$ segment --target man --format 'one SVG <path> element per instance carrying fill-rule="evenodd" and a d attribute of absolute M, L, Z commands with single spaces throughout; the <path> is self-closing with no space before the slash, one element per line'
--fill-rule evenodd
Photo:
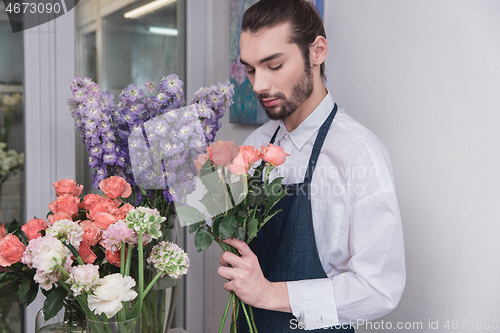
<path fill-rule="evenodd" d="M 381 317 L 393 310 L 401 298 L 405 283 L 404 251 L 401 221 L 394 185 L 391 163 L 386 149 L 371 132 L 338 108 L 324 84 L 324 63 L 328 50 L 324 27 L 314 6 L 304 0 L 262 0 L 244 12 L 240 42 L 241 61 L 247 69 L 250 83 L 271 120 L 250 135 L 245 144 L 259 147 L 270 142 L 282 147 L 290 155 L 281 167 L 273 171 L 273 177 L 283 176 L 289 192 L 278 205 L 282 211 L 266 224 L 249 248 L 244 242 L 234 239 L 225 241 L 239 250 L 241 257 L 226 251 L 220 258 L 219 274 L 229 280 L 223 287 L 229 291 L 233 290 L 242 301 L 253 306 L 258 332 L 292 332 L 298 328 L 353 332 L 352 324 Z M 240 317 L 241 331 L 246 331 L 246 322 Z"/>

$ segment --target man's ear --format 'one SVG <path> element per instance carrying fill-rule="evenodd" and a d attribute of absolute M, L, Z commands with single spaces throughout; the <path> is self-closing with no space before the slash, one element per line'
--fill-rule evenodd
<path fill-rule="evenodd" d="M 310 61 L 311 67 L 313 67 L 321 65 L 326 59 L 326 58 L 328 51 L 328 45 L 326 39 L 322 36 L 317 36 L 316 38 L 310 47 Z"/>

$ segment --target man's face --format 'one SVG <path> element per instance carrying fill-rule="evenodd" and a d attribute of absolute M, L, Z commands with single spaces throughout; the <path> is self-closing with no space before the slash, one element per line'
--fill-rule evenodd
<path fill-rule="evenodd" d="M 240 39 L 240 47 L 241 61 L 247 69 L 250 82 L 269 118 L 274 119 L 284 119 L 289 116 L 299 108 L 301 104 L 311 96 L 313 89 L 313 77 L 311 69 L 305 65 L 303 56 L 297 44 L 288 43 L 290 32 L 290 25 L 286 23 L 275 27 L 264 29 L 254 34 L 249 32 L 242 32 Z"/>

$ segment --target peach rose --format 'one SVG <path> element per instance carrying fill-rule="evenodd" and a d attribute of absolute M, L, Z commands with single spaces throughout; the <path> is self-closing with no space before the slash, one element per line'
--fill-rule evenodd
<path fill-rule="evenodd" d="M 106 250 L 105 257 L 108 262 L 115 266 L 120 267 L 121 263 L 121 250 L 115 251 L 110 251 Z M 125 256 L 126 254 L 126 249 L 125 251 Z"/>
<path fill-rule="evenodd" d="M 275 166 L 278 166 L 284 163 L 287 156 L 291 156 L 285 152 L 283 148 L 272 145 L 274 144 L 269 144 L 269 147 L 261 146 L 262 160 Z"/>
<path fill-rule="evenodd" d="M 111 214 L 103 212 L 100 212 L 96 214 L 95 213 L 94 222 L 96 226 L 105 230 L 112 224 L 116 222 L 116 219 Z"/>
<path fill-rule="evenodd" d="M 34 219 L 29 220 L 26 224 L 21 227 L 22 231 L 25 233 L 29 240 L 31 240 L 42 236 L 40 232 L 40 231 L 45 230 L 46 230 L 48 226 L 46 221 L 43 219 L 38 219 L 34 218 Z M 67 214 L 63 213 L 64 214 L 67 216 Z"/>
<path fill-rule="evenodd" d="M 70 194 L 78 197 L 81 193 L 83 189 L 83 185 L 77 185 L 77 183 L 72 179 L 63 179 L 53 183 L 56 193 L 57 196 L 60 196 L 64 194 Z"/>
<path fill-rule="evenodd" d="M 93 222 L 92 222 L 88 220 L 84 220 L 79 223 L 82 228 L 84 233 L 83 233 L 82 237 L 83 241 L 87 243 L 91 246 L 93 246 L 97 244 L 100 240 L 102 235 L 102 229 Z"/>
<path fill-rule="evenodd" d="M 115 176 L 102 180 L 99 184 L 99 188 L 105 193 L 106 197 L 111 198 L 115 198 L 119 197 L 126 198 L 131 195 L 132 191 L 130 184 L 121 177 Z"/>
<path fill-rule="evenodd" d="M 52 225 L 57 221 L 65 219 L 72 220 L 71 216 L 69 214 L 62 212 L 58 212 L 57 214 L 51 215 L 48 216 L 48 222 Z"/>
<path fill-rule="evenodd" d="M 100 202 L 105 200 L 104 198 L 99 195 L 91 193 L 84 196 L 83 200 L 79 205 L 79 207 L 85 209 L 83 210 L 89 211 L 94 203 Z"/>
<path fill-rule="evenodd" d="M 74 217 L 78 214 L 78 209 L 79 209 L 78 205 L 80 201 L 79 198 L 69 194 L 64 194 L 59 196 L 55 201 L 48 205 L 50 210 L 55 214 L 60 212 L 67 213 L 69 216 Z"/>
<path fill-rule="evenodd" d="M 248 170 L 252 164 L 256 162 L 262 158 L 262 154 L 257 150 L 256 150 L 254 146 L 240 146 L 240 151 L 238 155 L 232 161 L 231 165 L 227 166 L 228 170 L 232 173 L 236 175 L 242 175 L 248 172 Z"/>
<path fill-rule="evenodd" d="M 90 246 L 86 241 L 82 241 L 79 248 L 78 253 L 85 264 L 93 264 L 95 260 L 97 257 L 93 251 L 92 250 Z"/>
<path fill-rule="evenodd" d="M 212 163 L 220 166 L 224 166 L 228 164 L 238 155 L 239 151 L 238 147 L 231 141 L 217 141 L 210 145 L 207 149 L 209 155 Z"/>
<path fill-rule="evenodd" d="M 129 211 L 134 208 L 131 204 L 127 203 L 126 203 L 112 214 L 115 217 L 116 221 L 123 220 L 125 219 Z"/>
<path fill-rule="evenodd" d="M 7 234 L 0 242 L 0 266 L 7 267 L 21 260 L 25 247 L 20 241 L 17 237 L 11 234 Z"/>
<path fill-rule="evenodd" d="M 89 214 L 92 220 L 94 220 L 97 213 L 104 212 L 109 214 L 113 214 L 117 211 L 118 207 L 118 205 L 112 200 L 108 198 L 98 202 L 95 202 L 91 207 L 89 211 Z"/>
<path fill-rule="evenodd" d="M 203 166 L 210 158 L 209 154 L 208 153 L 206 154 L 199 154 L 196 158 L 194 162 L 195 167 L 199 173 Z"/>
<path fill-rule="evenodd" d="M 6 235 L 5 224 L 2 224 L 0 227 L 0 242 Z"/>

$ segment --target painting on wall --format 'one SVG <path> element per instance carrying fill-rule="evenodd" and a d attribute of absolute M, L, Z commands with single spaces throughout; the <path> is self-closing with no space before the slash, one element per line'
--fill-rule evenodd
<path fill-rule="evenodd" d="M 243 14 L 247 9 L 259 0 L 231 0 L 230 7 L 230 59 L 231 63 L 230 74 L 230 80 L 234 87 L 235 92 L 234 99 L 234 103 L 230 109 L 230 123 L 245 124 L 264 124 L 268 119 L 263 108 L 252 89 L 251 85 L 247 78 L 247 73 L 246 69 L 239 61 L 239 37 L 241 33 L 241 25 Z M 324 0 L 308 0 L 315 4 L 323 19 L 324 5 Z"/>

